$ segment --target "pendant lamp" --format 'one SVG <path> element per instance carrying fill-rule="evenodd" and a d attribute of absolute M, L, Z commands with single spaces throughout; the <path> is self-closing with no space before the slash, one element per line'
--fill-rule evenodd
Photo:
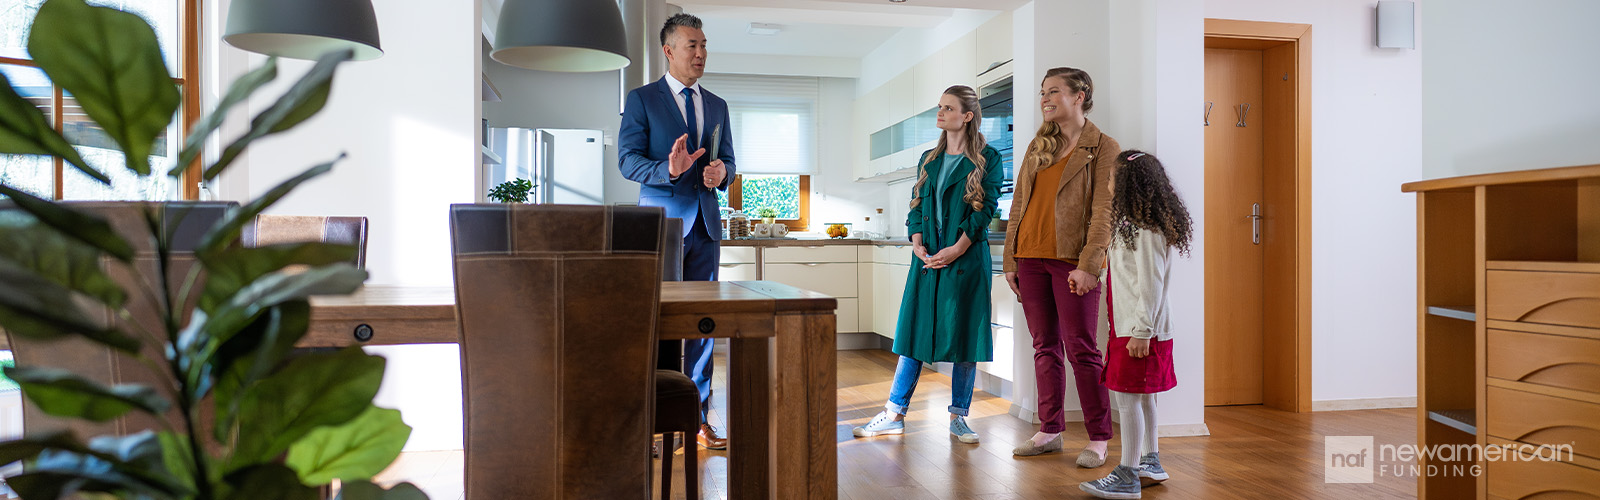
<path fill-rule="evenodd" d="M 376 18 L 371 0 L 232 0 L 223 39 L 237 48 L 257 53 L 289 58 L 315 60 L 328 51 L 348 48 L 354 50 L 354 60 L 372 60 L 382 55 Z"/>
<path fill-rule="evenodd" d="M 505 0 L 498 20 L 492 59 L 508 65 L 528 69 L 564 72 L 596 72 L 620 69 L 631 63 L 627 55 L 627 37 L 616 1 L 610 0 Z"/>

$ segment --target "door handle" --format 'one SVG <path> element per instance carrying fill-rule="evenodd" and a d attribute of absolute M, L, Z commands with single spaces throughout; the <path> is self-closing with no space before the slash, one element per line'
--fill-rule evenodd
<path fill-rule="evenodd" d="M 1260 222 L 1263 217 L 1260 212 L 1260 203 L 1253 203 L 1251 213 L 1247 218 L 1251 219 L 1252 229 L 1252 240 L 1253 244 L 1260 245 Z"/>

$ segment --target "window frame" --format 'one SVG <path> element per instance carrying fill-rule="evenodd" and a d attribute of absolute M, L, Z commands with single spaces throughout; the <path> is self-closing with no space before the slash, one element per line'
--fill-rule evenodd
<path fill-rule="evenodd" d="M 200 78 L 200 39 L 199 21 L 201 14 L 200 0 L 173 0 L 183 3 L 180 7 L 180 27 L 178 38 L 181 70 L 178 77 L 171 78 L 178 85 L 182 96 L 181 113 L 181 122 L 178 128 L 179 138 L 186 137 L 191 127 L 201 116 L 201 92 L 193 90 L 198 88 Z M 199 199 L 202 158 L 197 158 L 186 169 L 179 181 L 179 191 L 177 201 Z M 57 133 L 64 133 L 64 92 L 59 86 L 52 85 L 52 125 Z M 53 200 L 64 201 L 66 163 L 59 157 L 52 157 L 54 172 Z M 0 57 L 0 64 L 37 68 L 37 63 L 30 59 Z"/>
<path fill-rule="evenodd" d="M 811 175 L 807 174 L 787 174 L 791 175 L 798 175 L 799 179 L 798 207 L 799 217 L 795 219 L 775 219 L 775 222 L 783 222 L 791 232 L 803 232 L 808 230 L 809 224 L 810 187 Z M 737 174 L 728 190 L 728 207 L 742 211 L 742 182 L 743 174 Z M 746 215 L 753 219 L 760 219 L 747 213 Z"/>

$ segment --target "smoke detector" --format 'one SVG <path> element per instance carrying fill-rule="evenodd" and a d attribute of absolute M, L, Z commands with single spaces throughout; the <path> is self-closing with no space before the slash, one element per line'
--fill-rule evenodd
<path fill-rule="evenodd" d="M 768 36 L 772 36 L 776 35 L 782 31 L 783 26 L 778 24 L 766 23 L 757 23 L 753 22 L 749 24 L 747 33 L 751 35 Z"/>

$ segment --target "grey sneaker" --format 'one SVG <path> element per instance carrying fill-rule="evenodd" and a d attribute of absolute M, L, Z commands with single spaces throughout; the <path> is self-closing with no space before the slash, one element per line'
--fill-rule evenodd
<path fill-rule="evenodd" d="M 973 444 L 979 442 L 979 435 L 969 427 L 962 416 L 958 416 L 950 422 L 950 433 L 962 443 Z"/>
<path fill-rule="evenodd" d="M 1159 452 L 1153 452 L 1140 457 L 1139 466 L 1137 470 L 1139 477 L 1153 480 L 1155 482 L 1160 482 L 1168 479 L 1169 475 L 1164 470 L 1159 461 Z"/>
<path fill-rule="evenodd" d="M 857 437 L 871 437 L 880 435 L 903 434 L 904 428 L 904 422 L 893 420 L 894 414 L 888 411 L 883 411 L 876 415 L 867 425 L 854 428 L 853 435 Z"/>
<path fill-rule="evenodd" d="M 1101 499 L 1141 499 L 1141 484 L 1138 474 L 1133 468 L 1123 465 L 1119 465 L 1106 477 L 1095 481 L 1079 483 L 1081 490 Z"/>

